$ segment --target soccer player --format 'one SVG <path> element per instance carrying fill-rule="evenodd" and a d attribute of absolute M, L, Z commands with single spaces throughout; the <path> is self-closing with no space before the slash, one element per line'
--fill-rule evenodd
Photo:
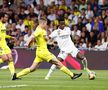
<path fill-rule="evenodd" d="M 11 80 L 15 80 L 20 78 L 20 77 L 25 75 L 36 70 L 39 66 L 41 62 L 46 61 L 50 63 L 54 64 L 62 71 L 71 77 L 71 79 L 75 79 L 81 76 L 82 74 L 83 73 L 75 74 L 73 73 L 60 62 L 52 53 L 51 54 L 47 48 L 47 41 L 48 39 L 46 31 L 47 21 L 45 18 L 40 18 L 39 20 L 39 24 L 36 29 L 34 33 L 32 34 L 26 43 L 25 46 L 29 46 L 30 42 L 34 39 L 35 39 L 37 43 L 36 56 L 36 57 L 32 65 L 31 66 L 31 67 L 25 69 L 18 73 L 13 75 L 13 79 Z"/>
<path fill-rule="evenodd" d="M 72 40 L 71 39 L 71 31 L 69 27 L 65 27 L 64 21 L 60 21 L 60 24 L 58 29 L 53 31 L 49 36 L 51 39 L 51 41 L 56 41 L 58 44 L 59 49 L 60 47 L 60 52 L 58 56 L 58 60 L 62 61 L 61 62 L 66 59 L 67 56 L 70 55 L 73 57 L 77 58 L 81 60 L 85 70 L 88 72 L 89 78 L 91 80 L 93 80 L 95 77 L 93 72 L 88 69 L 87 65 L 87 61 L 86 57 L 82 54 L 80 52 L 75 46 Z M 53 64 L 50 68 L 50 69 L 48 73 L 45 78 L 47 80 L 48 80 L 52 73 L 56 68 L 56 65 Z"/>
<path fill-rule="evenodd" d="M 1 12 L 0 15 L 0 64 L 1 64 L 7 61 L 8 63 L 9 69 L 11 73 L 12 77 L 15 72 L 14 64 L 12 56 L 12 53 L 10 49 L 7 45 L 7 43 L 5 39 L 7 38 L 14 39 L 15 39 L 15 38 L 8 35 L 6 35 L 6 30 L 7 30 L 5 25 L 5 21 L 6 23 L 8 16 L 7 18 L 7 14 Z"/>

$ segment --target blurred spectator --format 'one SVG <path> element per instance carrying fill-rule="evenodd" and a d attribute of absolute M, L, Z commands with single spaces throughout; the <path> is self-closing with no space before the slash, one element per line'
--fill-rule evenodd
<path fill-rule="evenodd" d="M 77 26 L 79 30 L 83 30 L 82 29 L 84 25 L 82 22 L 83 19 L 80 17 L 79 16 Z"/>
<path fill-rule="evenodd" d="M 10 7 L 11 10 L 13 10 L 13 12 L 17 11 L 18 5 L 17 4 L 17 0 L 13 0 L 12 5 Z"/>
<path fill-rule="evenodd" d="M 48 27 L 47 25 L 48 32 L 47 30 L 48 35 L 54 30 L 55 30 L 58 28 L 60 20 L 61 21 L 65 21 L 65 25 L 70 27 L 72 31 L 73 40 L 74 40 L 76 46 L 80 48 L 86 48 L 86 47 L 90 49 L 96 45 L 97 45 L 98 40 L 100 40 L 102 44 L 106 42 L 108 37 L 108 0 L 3 0 L 2 4 L 0 7 L 0 12 L 4 12 L 8 14 L 7 17 L 9 17 L 9 18 L 6 23 L 7 30 L 7 34 L 14 36 L 17 38 L 17 42 L 16 42 L 13 44 L 19 47 L 23 46 L 25 41 L 25 37 L 29 37 L 30 33 L 34 31 L 38 24 L 38 20 L 42 17 L 47 18 L 48 22 Z"/>
<path fill-rule="evenodd" d="M 32 4 L 35 0 L 24 0 L 25 4 L 28 5 Z"/>
<path fill-rule="evenodd" d="M 108 42 L 102 43 L 101 44 L 101 40 L 97 40 L 97 45 L 95 45 L 94 50 L 104 51 L 107 50 Z"/>
<path fill-rule="evenodd" d="M 88 31 L 91 32 L 93 26 L 94 20 L 93 22 L 93 18 L 89 18 L 88 21 L 89 22 L 85 25 Z"/>
<path fill-rule="evenodd" d="M 26 16 L 25 12 L 25 8 L 23 7 L 19 8 L 19 11 L 20 9 L 18 16 L 20 19 L 24 19 Z"/>
<path fill-rule="evenodd" d="M 102 18 L 103 23 L 104 21 L 107 17 L 106 10 L 102 10 L 102 16 L 101 14 Z"/>
<path fill-rule="evenodd" d="M 67 7 L 71 7 L 71 4 L 72 0 L 65 0 L 66 5 Z"/>
<path fill-rule="evenodd" d="M 108 16 L 104 21 L 105 32 L 107 37 L 108 37 Z"/>
<path fill-rule="evenodd" d="M 79 44 L 79 48 L 82 49 L 87 49 L 87 45 L 84 40 L 85 39 L 81 39 L 80 43 Z"/>
<path fill-rule="evenodd" d="M 74 12 L 73 8 L 70 12 L 70 16 L 69 14 L 68 19 L 73 20 L 73 19 L 75 15 L 74 16 Z"/>
<path fill-rule="evenodd" d="M 72 37 L 75 38 L 75 36 L 79 36 L 80 38 L 81 34 L 81 33 L 80 29 L 79 31 L 77 25 L 74 25 L 73 28 L 72 33 Z"/>
<path fill-rule="evenodd" d="M 56 15 L 53 9 L 51 9 L 50 14 L 47 16 L 48 20 L 52 21 L 56 20 Z"/>
<path fill-rule="evenodd" d="M 78 17 L 82 16 L 81 15 L 81 14 L 77 7 L 74 7 L 74 15 Z"/>
<path fill-rule="evenodd" d="M 86 16 L 85 10 L 87 9 L 82 8 L 80 12 L 81 12 L 81 16 L 79 16 L 83 19 L 87 17 Z"/>
<path fill-rule="evenodd" d="M 107 36 L 106 38 L 105 32 L 104 32 L 100 33 L 100 35 L 99 39 L 100 39 L 102 44 L 106 42 L 107 40 Z"/>
<path fill-rule="evenodd" d="M 68 8 L 66 5 L 65 0 L 61 0 L 61 5 L 59 7 L 60 10 L 62 10 L 66 11 Z"/>
<path fill-rule="evenodd" d="M 34 13 L 38 15 L 39 15 L 40 11 L 40 7 L 41 6 L 38 5 L 34 6 Z"/>
<path fill-rule="evenodd" d="M 93 20 L 95 20 L 92 24 L 92 29 L 96 29 L 95 30 L 97 29 L 100 33 L 106 31 L 104 29 L 104 25 L 102 19 L 101 21 L 101 17 L 95 17 L 97 18 Z"/>
<path fill-rule="evenodd" d="M 0 5 L 3 5 L 3 0 L 0 0 Z"/>
<path fill-rule="evenodd" d="M 80 3 L 79 10 L 82 11 L 80 10 L 84 9 L 86 10 L 87 8 L 87 4 L 85 0 L 81 0 L 81 5 Z"/>
<path fill-rule="evenodd" d="M 25 44 L 30 36 L 31 36 L 32 32 L 29 28 L 26 32 L 27 32 L 24 36 L 24 42 Z"/>
<path fill-rule="evenodd" d="M 19 19 L 18 23 L 17 21 L 16 29 L 20 29 L 22 33 L 25 29 L 25 25 L 22 19 Z"/>
<path fill-rule="evenodd" d="M 89 37 L 87 37 L 87 40 L 90 45 L 92 45 L 89 47 L 93 47 L 95 44 L 96 46 L 97 38 L 94 32 L 92 31 L 91 30 Z"/>
<path fill-rule="evenodd" d="M 97 13 L 98 11 L 98 7 L 99 9 L 97 0 L 90 0 L 89 3 L 90 5 L 92 10 L 94 10 L 94 8 L 97 8 Z"/>
<path fill-rule="evenodd" d="M 97 6 L 94 6 L 93 10 L 94 14 L 94 17 L 96 17 L 100 15 L 99 11 Z"/>
<path fill-rule="evenodd" d="M 92 5 L 88 4 L 87 9 L 85 13 L 86 13 L 86 18 L 88 19 L 93 17 L 94 15 L 92 8 L 91 10 L 91 6 Z"/>
<path fill-rule="evenodd" d="M 69 21 L 67 12 L 66 14 L 65 12 L 64 17 L 65 25 L 68 26 L 69 26 Z"/>

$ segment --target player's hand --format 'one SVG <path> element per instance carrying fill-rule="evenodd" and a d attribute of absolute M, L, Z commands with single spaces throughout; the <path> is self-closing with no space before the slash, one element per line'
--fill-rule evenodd
<path fill-rule="evenodd" d="M 26 43 L 25 42 L 24 46 L 27 47 L 30 45 Z"/>
<path fill-rule="evenodd" d="M 17 41 L 16 37 L 11 37 L 11 39 L 14 39 L 12 40 Z"/>

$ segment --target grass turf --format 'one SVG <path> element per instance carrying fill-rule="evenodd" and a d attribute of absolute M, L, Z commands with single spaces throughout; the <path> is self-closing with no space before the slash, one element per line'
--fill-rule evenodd
<path fill-rule="evenodd" d="M 106 70 L 95 70 L 95 71 L 97 75 L 96 79 L 94 80 L 88 80 L 88 76 L 87 76 L 86 72 L 82 71 L 79 72 L 83 72 L 83 73 L 82 77 L 79 78 L 75 80 L 71 80 L 67 75 L 62 73 L 61 71 L 57 70 L 53 73 L 51 78 L 48 80 L 44 80 L 44 78 L 48 71 L 47 69 L 38 69 L 38 70 L 30 74 L 23 77 L 22 76 L 22 80 L 12 81 L 9 79 L 11 78 L 10 75 L 9 70 L 0 70 L 0 90 L 20 90 L 18 89 L 23 90 L 108 90 L 108 71 Z M 79 71 L 73 70 L 71 71 L 76 72 L 77 72 Z M 18 72 L 21 70 L 17 69 L 17 73 Z"/>

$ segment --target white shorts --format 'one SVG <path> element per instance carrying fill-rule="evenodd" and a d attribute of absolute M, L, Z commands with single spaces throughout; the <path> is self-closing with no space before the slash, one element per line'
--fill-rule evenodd
<path fill-rule="evenodd" d="M 75 49 L 70 53 L 67 53 L 63 51 L 60 51 L 59 55 L 58 53 L 58 57 L 63 59 L 64 61 L 68 55 L 72 55 L 71 56 L 76 58 L 79 51 L 77 48 Z"/>

